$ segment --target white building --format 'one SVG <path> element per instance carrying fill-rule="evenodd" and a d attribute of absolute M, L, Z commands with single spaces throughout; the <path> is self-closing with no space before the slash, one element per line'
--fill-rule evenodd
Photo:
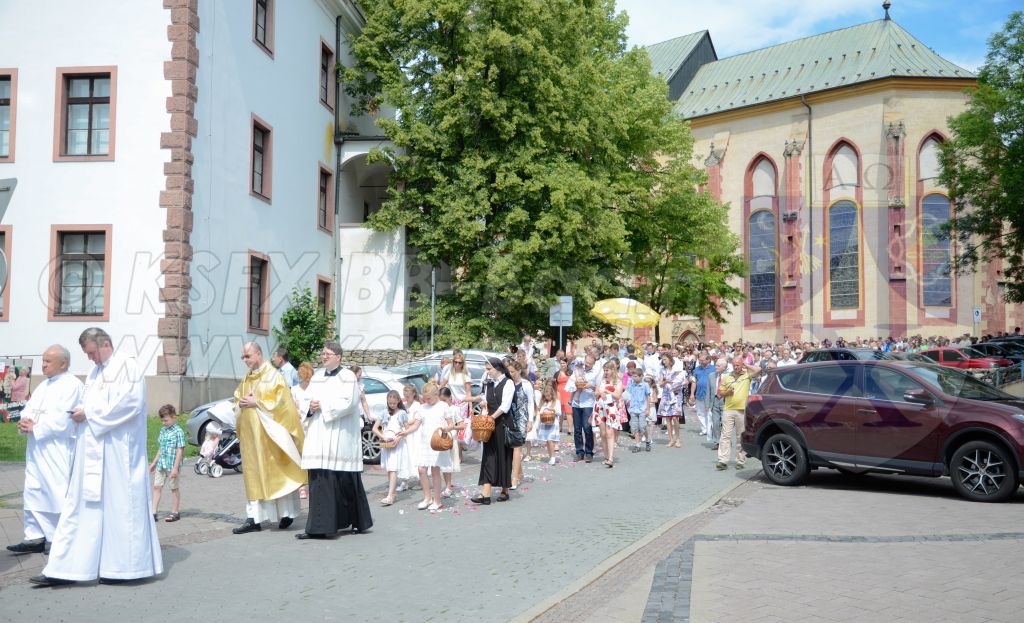
<path fill-rule="evenodd" d="M 0 4 L 0 179 L 15 179 L 17 185 L 0 229 L 0 245 L 10 260 L 10 277 L 0 304 L 0 356 L 34 355 L 56 342 L 72 350 L 72 373 L 85 374 L 91 365 L 79 353 L 77 337 L 88 326 L 104 327 L 119 347 L 137 355 L 147 374 L 151 406 L 168 401 L 186 408 L 231 391 L 244 370 L 238 358 L 243 341 L 256 340 L 268 352 L 276 343 L 272 334 L 294 286 L 311 288 L 323 303 L 348 314 L 338 320 L 347 347 L 401 347 L 404 343 L 405 273 L 375 274 L 366 252 L 382 251 L 404 257 L 403 235 L 376 235 L 358 226 L 379 206 L 386 188 L 388 166 L 367 164 L 366 153 L 383 142 L 371 118 L 350 118 L 349 105 L 334 79 L 334 62 L 352 63 L 347 38 L 364 24 L 358 5 L 351 0 L 175 0 L 144 2 L 59 0 L 47 3 L 7 2 Z M 373 306 L 341 290 L 373 292 Z M 361 340 L 365 329 L 388 339 Z"/>

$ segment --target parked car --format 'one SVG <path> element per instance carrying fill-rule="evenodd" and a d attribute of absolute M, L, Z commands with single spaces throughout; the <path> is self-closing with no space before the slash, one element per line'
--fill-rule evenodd
<path fill-rule="evenodd" d="M 757 394 L 751 395 L 746 410 L 746 428 L 741 439 L 744 450 L 761 460 L 767 479 L 778 485 L 796 485 L 805 482 L 811 469 L 826 467 L 854 473 L 887 473 L 937 477 L 949 476 L 956 491 L 969 500 L 993 502 L 1009 499 L 1024 476 L 1024 402 L 953 368 L 910 361 L 842 361 L 793 366 L 770 371 Z"/>
<path fill-rule="evenodd" d="M 972 349 L 976 350 L 989 357 L 1000 358 L 1009 360 L 1015 365 L 1019 365 L 1024 359 L 1024 349 L 1016 350 L 1011 346 L 1012 342 L 995 343 L 987 342 L 984 342 L 972 345 Z"/>
<path fill-rule="evenodd" d="M 381 368 L 365 367 L 360 381 L 370 409 L 376 414 L 387 408 L 386 395 L 391 389 L 401 393 L 405 383 L 413 383 L 420 382 L 420 387 L 428 380 L 422 375 L 397 375 Z M 212 417 L 208 411 L 218 403 L 231 402 L 231 397 L 202 405 L 192 411 L 186 425 L 189 442 L 200 447 L 205 439 L 206 428 Z M 380 457 L 379 441 L 372 432 L 372 427 L 365 418 L 361 432 L 364 462 L 372 464 L 379 463 Z"/>
<path fill-rule="evenodd" d="M 898 360 L 915 361 L 926 363 L 934 363 L 933 361 L 917 353 L 897 352 L 888 353 Z"/>
<path fill-rule="evenodd" d="M 396 374 L 423 374 L 432 379 L 441 369 L 441 361 L 443 357 L 451 358 L 453 350 L 443 350 L 417 360 L 403 364 L 387 368 L 387 370 Z M 466 368 L 470 375 L 472 395 L 477 396 L 482 392 L 482 383 L 484 376 L 484 368 L 487 358 L 491 357 L 502 358 L 504 354 L 496 352 L 470 349 L 463 351 L 466 361 Z"/>
<path fill-rule="evenodd" d="M 807 351 L 802 354 L 798 363 L 812 363 L 822 361 L 885 360 L 891 360 L 896 358 L 890 353 L 868 348 L 827 348 Z"/>
<path fill-rule="evenodd" d="M 941 347 L 920 352 L 921 355 L 940 365 L 964 369 L 988 369 L 1012 365 L 1012 361 L 1006 359 L 988 356 L 972 347 Z"/>

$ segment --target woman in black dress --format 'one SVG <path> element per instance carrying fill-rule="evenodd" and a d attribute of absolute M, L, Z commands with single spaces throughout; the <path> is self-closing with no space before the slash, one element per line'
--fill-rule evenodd
<path fill-rule="evenodd" d="M 484 367 L 489 380 L 485 384 L 485 398 L 488 414 L 495 418 L 495 429 L 489 440 L 483 444 L 480 474 L 478 484 L 482 485 L 481 495 L 470 500 L 477 504 L 491 504 L 491 487 L 500 487 L 501 493 L 497 498 L 499 502 L 509 500 L 508 490 L 512 483 L 512 464 L 513 450 L 505 446 L 505 431 L 509 417 L 508 413 L 514 394 L 514 385 L 507 376 L 507 370 L 502 362 L 496 358 L 489 358 Z"/>

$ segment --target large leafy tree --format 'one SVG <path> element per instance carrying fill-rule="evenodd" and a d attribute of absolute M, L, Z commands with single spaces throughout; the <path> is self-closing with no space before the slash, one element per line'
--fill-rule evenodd
<path fill-rule="evenodd" d="M 706 182 L 706 174 L 692 165 L 689 158 L 681 157 L 669 162 L 659 173 L 660 182 L 647 203 L 629 213 L 627 220 L 630 250 L 626 268 L 634 279 L 630 295 L 662 314 L 690 315 L 702 319 L 710 317 L 720 322 L 724 320 L 722 313 L 729 305 L 742 299 L 742 292 L 729 281 L 744 273 L 744 265 L 737 253 L 739 242 L 727 227 L 728 207 L 698 188 Z M 683 150 L 688 157 L 692 150 L 689 142 Z M 655 326 L 655 340 L 661 341 L 660 330 Z"/>
<path fill-rule="evenodd" d="M 388 200 L 369 222 L 378 231 L 403 226 L 421 261 L 451 268 L 452 288 L 438 296 L 439 345 L 480 342 L 481 338 L 517 338 L 521 329 L 547 326 L 549 308 L 559 294 L 575 297 L 574 333 L 599 326 L 588 311 L 597 299 L 624 294 L 632 226 L 651 200 L 664 170 L 658 155 L 690 159 L 687 125 L 671 116 L 666 83 L 651 74 L 649 59 L 641 49 L 625 50 L 625 15 L 615 14 L 613 0 L 365 0 L 367 24 L 352 45 L 357 62 L 343 77 L 359 111 L 374 111 L 385 105 L 396 108 L 395 118 L 378 121 L 400 152 L 384 156 L 394 165 Z M 410 323 L 423 328 L 429 327 L 429 311 L 424 304 Z"/>
<path fill-rule="evenodd" d="M 1024 13 L 1013 12 L 1003 31 L 991 36 L 986 62 L 978 72 L 978 88 L 973 92 L 966 111 L 948 121 L 953 136 L 942 147 L 942 182 L 948 188 L 955 207 L 955 217 L 949 228 L 959 241 L 957 267 L 972 269 L 984 261 L 1006 259 L 1006 300 L 1013 302 L 1024 302 Z"/>

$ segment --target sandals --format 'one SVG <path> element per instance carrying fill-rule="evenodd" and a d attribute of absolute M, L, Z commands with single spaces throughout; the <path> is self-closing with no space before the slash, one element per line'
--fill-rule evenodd
<path fill-rule="evenodd" d="M 615 465 L 611 462 L 607 460 L 606 460 L 602 463 L 608 468 L 613 468 L 614 466 Z"/>
<path fill-rule="evenodd" d="M 171 513 L 166 517 L 164 521 L 167 522 L 175 522 L 179 520 L 180 520 L 180 513 Z"/>

